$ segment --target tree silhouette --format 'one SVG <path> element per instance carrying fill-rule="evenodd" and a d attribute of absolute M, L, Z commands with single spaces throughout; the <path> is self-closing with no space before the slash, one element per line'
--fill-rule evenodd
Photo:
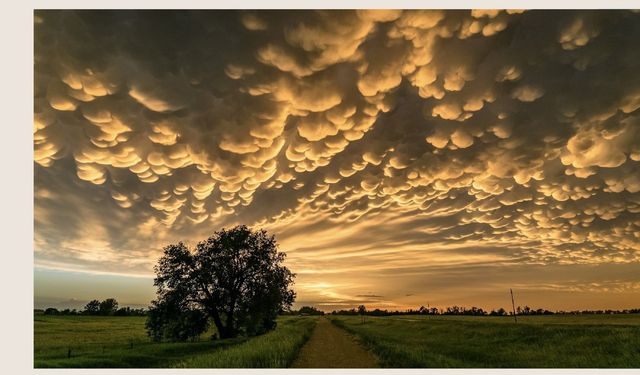
<path fill-rule="evenodd" d="M 102 301 L 99 305 L 99 314 L 102 315 L 112 315 L 117 311 L 118 307 L 118 302 L 113 298 L 109 298 L 107 299 Z"/>
<path fill-rule="evenodd" d="M 317 308 L 309 306 L 303 306 L 298 310 L 298 314 L 307 315 L 324 315 L 324 312 L 317 309 Z"/>
<path fill-rule="evenodd" d="M 363 305 L 359 305 L 357 310 L 359 315 L 361 315 L 361 323 L 364 324 L 365 322 L 366 307 Z"/>
<path fill-rule="evenodd" d="M 58 309 L 54 308 L 48 308 L 44 311 L 44 315 L 59 315 L 60 313 Z"/>
<path fill-rule="evenodd" d="M 278 252 L 275 236 L 268 236 L 266 230 L 252 231 L 245 226 L 238 226 L 228 230 L 223 229 L 207 239 L 198 243 L 192 252 L 183 242 L 165 247 L 163 256 L 155 267 L 156 277 L 153 284 L 157 287 L 157 298 L 150 307 L 147 328 L 150 336 L 155 339 L 183 340 L 185 335 L 176 335 L 174 327 L 179 321 L 188 326 L 192 321 L 200 322 L 200 318 L 195 311 L 212 320 L 221 338 L 235 337 L 239 334 L 256 335 L 275 328 L 277 315 L 281 310 L 290 308 L 296 295 L 289 287 L 295 275 L 282 265 L 286 255 Z M 198 334 L 205 327 L 200 326 L 191 333 Z"/>
<path fill-rule="evenodd" d="M 91 300 L 85 307 L 83 313 L 90 315 L 95 315 L 99 313 L 100 309 L 100 301 L 98 300 Z"/>

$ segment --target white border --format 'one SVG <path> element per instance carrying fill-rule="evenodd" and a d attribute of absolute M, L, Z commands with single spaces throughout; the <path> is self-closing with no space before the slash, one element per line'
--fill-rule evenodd
<path fill-rule="evenodd" d="M 639 374 L 638 369 L 458 369 L 373 369 L 351 370 L 302 369 L 240 370 L 227 369 L 173 370 L 163 369 L 33 370 L 33 361 L 33 154 L 32 131 L 33 89 L 33 9 L 184 9 L 188 8 L 205 9 L 211 8 L 224 9 L 290 9 L 399 8 L 448 8 L 577 9 L 605 9 L 640 8 L 637 0 L 614 0 L 604 1 L 582 0 L 503 1 L 491 0 L 476 1 L 462 0 L 419 1 L 415 0 L 324 0 L 214 1 L 192 0 L 175 1 L 159 0 L 151 1 L 129 0 L 95 1 L 79 0 L 45 1 L 41 0 L 3 3 L 1 29 L 3 86 L 0 92 L 4 112 L 8 112 L 1 124 L 3 145 L 0 149 L 0 164 L 3 168 L 3 178 L 0 186 L 5 203 L 0 225 L 4 240 L 2 244 L 3 266 L 0 282 L 3 303 L 0 308 L 0 318 L 3 326 L 0 342 L 0 367 L 6 374 L 71 372 L 79 374 L 92 373 L 110 374 L 114 372 L 128 374 L 187 373 L 208 374 L 278 374 L 283 372 L 293 374 L 365 374 L 373 373 L 406 374 L 540 374 Z"/>

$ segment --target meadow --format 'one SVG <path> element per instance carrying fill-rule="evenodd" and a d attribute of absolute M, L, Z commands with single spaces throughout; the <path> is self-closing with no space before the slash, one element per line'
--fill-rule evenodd
<path fill-rule="evenodd" d="M 34 367 L 85 368 L 108 368 L 197 367 L 209 366 L 216 367 L 286 367 L 293 359 L 315 325 L 317 317 L 279 317 L 277 329 L 265 335 L 248 339 L 244 338 L 217 340 L 209 340 L 215 328 L 202 335 L 198 341 L 181 343 L 154 343 L 148 337 L 145 330 L 145 317 L 58 316 L 36 315 L 34 319 Z"/>
<path fill-rule="evenodd" d="M 640 368 L 640 314 L 619 315 L 585 315 L 519 316 L 517 325 L 511 317 L 415 316 L 368 317 L 363 325 L 359 316 L 330 316 L 331 322 L 355 335 L 363 344 L 379 357 L 382 367 L 406 367 L 501 368 Z"/>
<path fill-rule="evenodd" d="M 278 325 L 275 330 L 257 337 L 216 340 L 210 340 L 215 328 L 204 334 L 196 341 L 180 343 L 154 343 L 147 337 L 144 325 L 146 317 L 56 316 L 36 315 L 34 321 L 34 367 L 131 368 L 175 367 L 192 368 L 234 368 L 287 367 L 292 366 L 315 327 L 326 329 L 326 325 L 317 325 L 318 319 L 328 319 L 336 326 L 353 335 L 361 345 L 377 356 L 377 363 L 383 367 L 409 368 L 413 367 L 452 368 L 496 367 L 501 368 L 640 368 L 640 314 L 621 314 L 617 315 L 576 315 L 520 316 L 516 325 L 511 317 L 441 316 L 409 315 L 378 317 L 367 316 L 363 325 L 359 316 L 330 315 L 323 318 L 308 316 L 283 316 L 278 318 Z"/>

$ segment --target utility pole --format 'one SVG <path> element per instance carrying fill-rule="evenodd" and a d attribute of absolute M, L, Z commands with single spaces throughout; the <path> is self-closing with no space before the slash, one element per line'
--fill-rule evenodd
<path fill-rule="evenodd" d="M 515 323 L 517 323 L 517 317 L 515 307 L 513 292 L 511 288 L 510 289 L 511 297 L 512 301 L 513 315 L 514 315 Z"/>

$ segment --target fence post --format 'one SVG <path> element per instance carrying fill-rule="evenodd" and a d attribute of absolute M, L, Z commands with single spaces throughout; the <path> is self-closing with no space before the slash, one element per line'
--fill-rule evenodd
<path fill-rule="evenodd" d="M 70 360 L 71 356 L 71 349 L 69 346 L 67 356 Z"/>
<path fill-rule="evenodd" d="M 517 323 L 517 315 L 516 313 L 514 299 L 512 289 L 510 288 L 511 297 L 512 301 L 513 314 L 514 314 L 515 323 Z"/>

